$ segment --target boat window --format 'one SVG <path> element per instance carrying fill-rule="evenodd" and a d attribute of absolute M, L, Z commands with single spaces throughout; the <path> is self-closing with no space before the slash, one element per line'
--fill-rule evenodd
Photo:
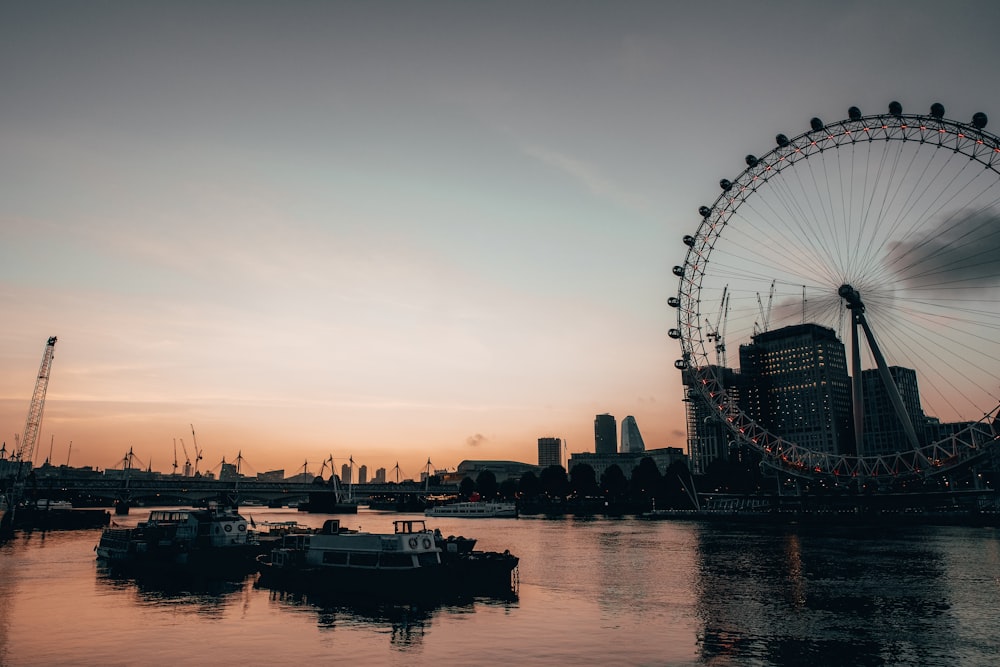
<path fill-rule="evenodd" d="M 323 553 L 323 563 L 327 564 L 346 565 L 347 563 L 347 553 L 345 552 L 328 551 Z"/>
<path fill-rule="evenodd" d="M 350 558 L 350 564 L 360 566 L 375 566 L 378 562 L 378 554 L 374 552 L 352 552 Z"/>
<path fill-rule="evenodd" d="M 408 554 L 400 553 L 382 553 L 380 559 L 380 565 L 383 567 L 410 567 L 413 565 L 412 556 Z"/>
<path fill-rule="evenodd" d="M 423 567 L 437 565 L 439 561 L 437 552 L 425 552 L 417 554 L 419 565 Z"/>

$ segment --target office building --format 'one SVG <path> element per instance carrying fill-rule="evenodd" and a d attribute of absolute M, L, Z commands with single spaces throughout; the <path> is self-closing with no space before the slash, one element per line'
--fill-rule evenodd
<path fill-rule="evenodd" d="M 635 453 L 645 451 L 645 446 L 634 416 L 628 416 L 622 421 L 621 428 L 621 446 L 620 453 Z"/>
<path fill-rule="evenodd" d="M 694 388 L 691 371 L 685 371 L 683 375 L 685 390 L 688 448 L 691 470 L 695 474 L 704 474 L 711 463 L 717 459 L 728 460 L 732 438 L 731 430 L 723 420 L 718 410 L 707 402 L 699 390 Z M 744 386 L 742 376 L 731 369 L 714 367 L 723 386 L 733 402 L 749 412 L 744 405 L 744 397 L 748 394 L 754 394 Z"/>
<path fill-rule="evenodd" d="M 562 442 L 561 438 L 547 437 L 538 438 L 538 466 L 544 468 L 555 465 L 562 466 Z"/>
<path fill-rule="evenodd" d="M 741 408 L 772 433 L 813 451 L 835 454 L 854 453 L 854 443 L 851 402 L 851 387 L 844 345 L 832 329 L 811 323 L 791 326 L 754 335 L 751 344 L 740 346 L 741 373 L 745 382 L 754 389 L 741 397 Z"/>
<path fill-rule="evenodd" d="M 594 427 L 595 437 L 595 452 L 598 454 L 618 454 L 617 437 L 617 426 L 615 416 L 608 414 L 600 414 L 595 417 Z"/>
<path fill-rule="evenodd" d="M 863 403 L 864 401 L 862 454 L 866 456 L 889 454 L 912 450 L 913 446 L 907 436 L 902 422 L 897 415 L 878 369 L 869 369 L 861 372 Z M 895 366 L 889 366 L 887 370 L 898 390 L 904 408 L 916 433 L 920 445 L 926 444 L 926 420 L 921 407 L 916 372 L 912 369 Z"/>

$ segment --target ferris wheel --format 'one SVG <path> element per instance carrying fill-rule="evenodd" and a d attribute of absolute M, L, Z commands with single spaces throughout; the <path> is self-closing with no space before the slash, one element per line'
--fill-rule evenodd
<path fill-rule="evenodd" d="M 808 130 L 795 136 L 776 135 L 774 148 L 760 156 L 746 155 L 744 168 L 735 178 L 720 180 L 721 195 L 710 205 L 702 206 L 696 232 L 682 239 L 687 247 L 684 263 L 672 269 L 679 281 L 678 294 L 667 301 L 677 312 L 677 326 L 668 333 L 680 342 L 682 356 L 676 363 L 691 391 L 735 442 L 758 449 L 769 464 L 794 474 L 844 479 L 895 479 L 934 474 L 978 458 L 997 443 L 1000 402 L 1000 138 L 986 131 L 987 116 L 977 112 L 969 124 L 947 119 L 942 104 L 933 104 L 928 114 L 907 114 L 893 101 L 885 114 L 866 115 L 852 106 L 846 119 L 828 124 L 814 117 Z M 737 387 L 731 368 L 761 340 L 797 325 L 818 325 L 842 341 L 849 379 L 851 446 L 837 450 L 792 436 L 746 404 L 747 389 Z M 905 438 L 890 452 L 866 447 L 863 377 L 879 382 L 879 394 L 904 425 Z M 909 369 L 919 387 L 920 419 L 904 410 L 893 374 L 897 368 Z M 946 424 L 949 428 L 928 429 L 927 423 Z M 799 409 L 823 410 L 813 403 Z"/>

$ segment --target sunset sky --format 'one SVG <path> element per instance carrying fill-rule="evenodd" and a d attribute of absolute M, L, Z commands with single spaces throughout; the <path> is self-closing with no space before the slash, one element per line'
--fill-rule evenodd
<path fill-rule="evenodd" d="M 182 438 L 193 455 L 192 424 L 208 471 L 242 452 L 250 471 L 318 469 L 324 458 L 392 469 L 416 478 L 429 457 L 436 468 L 453 468 L 466 458 L 536 462 L 539 436 L 564 437 L 568 452 L 593 451 L 594 414 L 634 415 L 648 448 L 686 444 L 677 344 L 665 335 L 676 315 L 665 303 L 678 289 L 670 268 L 684 260 L 682 237 L 698 227 L 698 207 L 716 199 L 719 179 L 740 173 L 744 154 L 770 151 L 776 134 L 805 132 L 812 116 L 840 120 L 852 105 L 874 114 L 894 100 L 922 114 L 937 100 L 959 121 L 983 110 L 999 123 L 1000 4 L 993 2 L 690 2 L 426 2 L 22 2 L 0 8 L 0 435 L 9 452 L 22 431 L 46 338 L 58 336 L 36 463 L 52 452 L 53 462 L 112 468 L 131 446 L 142 463 L 169 472 Z"/>

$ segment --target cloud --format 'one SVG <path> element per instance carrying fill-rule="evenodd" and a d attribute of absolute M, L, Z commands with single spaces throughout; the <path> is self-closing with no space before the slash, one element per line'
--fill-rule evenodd
<path fill-rule="evenodd" d="M 564 173 L 583 185 L 592 194 L 627 209 L 646 214 L 651 207 L 644 197 L 626 190 L 602 173 L 596 165 L 536 144 L 521 147 L 524 153 L 546 165 Z"/>
<path fill-rule="evenodd" d="M 477 447 L 482 444 L 489 440 L 483 435 L 478 433 L 477 434 L 470 436 L 466 438 L 466 444 L 471 447 Z"/>
<path fill-rule="evenodd" d="M 1000 284 L 1000 218 L 995 211 L 959 211 L 940 221 L 934 228 L 911 240 L 893 242 L 889 247 L 887 266 L 908 288 L 920 290 L 948 290 L 952 292 L 975 288 L 990 287 Z"/>

